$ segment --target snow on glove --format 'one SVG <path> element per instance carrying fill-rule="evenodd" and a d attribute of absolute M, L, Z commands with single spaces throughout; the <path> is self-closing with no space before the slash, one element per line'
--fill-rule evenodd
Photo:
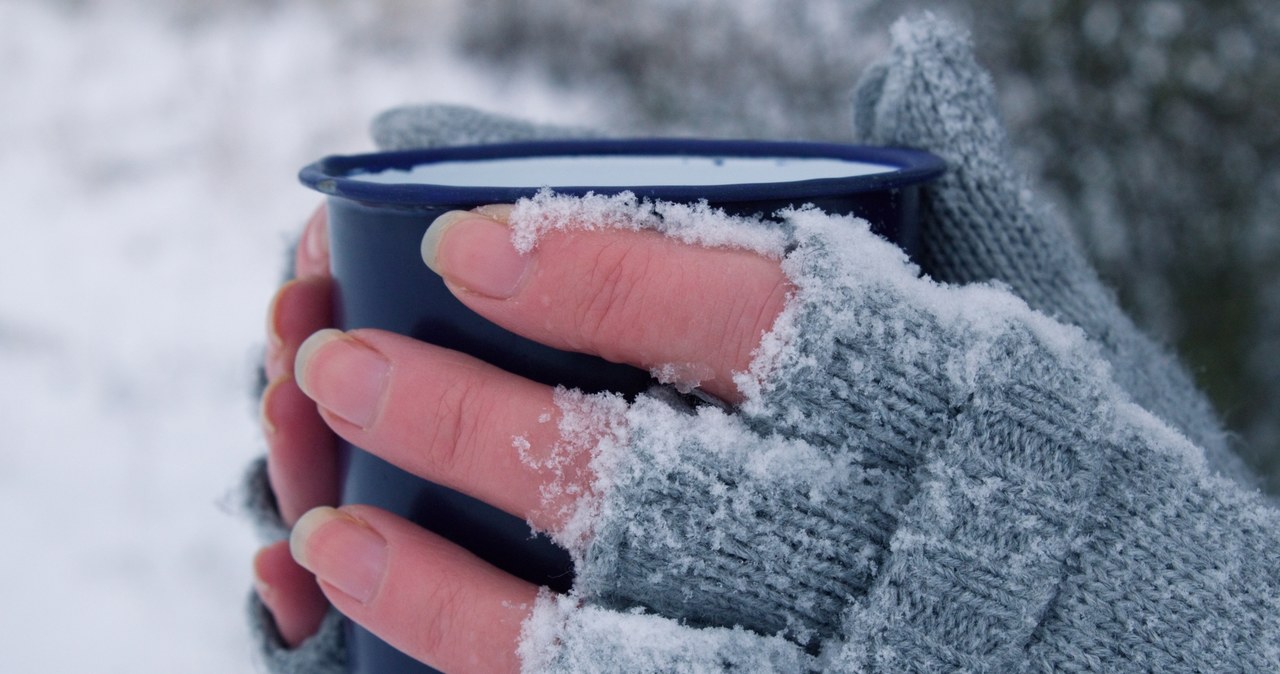
<path fill-rule="evenodd" d="M 1110 382 L 1106 360 L 1131 396 L 1210 444 L 1218 432 L 1183 375 L 1121 316 L 1077 254 L 1058 225 L 1033 206 L 1008 169 L 988 84 L 956 34 L 928 21 L 923 29 L 895 28 L 896 51 L 859 91 L 859 127 L 868 139 L 927 147 L 952 160 L 953 174 L 927 196 L 925 260 L 942 280 L 958 282 L 996 278 L 1041 310 L 1079 325 L 1102 344 L 1101 356 L 1000 293 L 978 288 L 963 292 L 905 282 L 887 294 L 833 281 L 850 259 L 825 258 L 801 244 L 788 263 L 801 290 L 771 343 L 779 347 L 744 384 L 772 373 L 739 417 L 701 409 L 695 418 L 652 399 L 637 403 L 626 451 L 603 451 L 607 497 L 583 510 L 594 539 L 579 555 L 580 581 L 572 598 L 544 598 L 526 629 L 523 654 L 528 671 L 840 670 L 881 665 L 975 667 L 1023 662 L 1038 644 L 1040 661 L 1071 665 L 1071 644 L 1092 640 L 1085 664 L 1114 663 L 1136 640 L 1115 627 L 1137 619 L 1158 626 L 1139 601 L 1130 616 L 1098 615 L 1097 603 L 1121 606 L 1132 561 L 1122 555 L 1105 563 L 1122 582 L 1083 592 L 1081 540 L 1143 546 L 1168 532 L 1157 525 L 1107 541 L 1119 504 L 1131 508 L 1125 485 L 1099 490 L 1098 454 L 1076 448 L 1126 447 L 1128 462 L 1141 466 L 1158 454 L 1173 471 L 1155 471 L 1141 487 L 1154 496 L 1198 491 L 1228 527 L 1252 519 L 1251 536 L 1274 531 L 1274 516 L 1197 470 L 1197 452 L 1131 406 Z M 414 121 L 456 113 L 438 109 L 399 112 L 380 119 L 374 132 L 399 147 L 442 144 Z M 894 108 L 935 113 L 933 128 L 924 114 L 914 132 L 947 129 L 950 136 L 875 136 L 893 125 L 866 121 L 870 110 L 891 121 Z M 1234 557 L 1209 563 L 1233 569 L 1219 588 L 1254 588 L 1275 597 L 1274 580 Z M 975 262 L 947 263 L 947 237 L 972 247 Z M 1215 637 L 1240 646 L 1238 624 L 1221 618 Z M 833 291 L 857 322 L 812 309 L 829 305 Z M 991 376 L 990 363 L 1018 363 L 1019 380 Z M 486 116 L 459 110 L 455 129 L 481 127 Z M 980 317 L 994 306 L 1006 307 L 993 323 L 956 318 L 970 310 Z M 811 244 L 831 235 L 809 212 Z M 930 70 L 944 65 L 961 72 L 963 87 Z M 825 300 L 806 304 L 803 278 L 825 279 L 808 287 Z M 1062 611 L 1057 592 L 1094 612 Z M 1019 256 L 1046 253 L 1038 265 L 1018 266 Z M 947 299 L 923 309 L 915 304 L 930 293 Z M 1163 487 L 1179 469 L 1186 480 L 1171 492 Z M 1188 547 L 1182 561 L 1201 554 L 1206 538 Z M 1101 513 L 1089 513 L 1090 496 L 1107 504 Z M 1177 499 L 1161 505 L 1156 511 L 1180 513 Z M 1274 624 L 1255 626 L 1274 643 Z M 1221 549 L 1247 550 L 1247 537 Z M 860 235 L 841 222 L 838 237 Z M 1173 382 L 1172 403 L 1159 382 Z M 1068 296 L 1097 292 L 1082 304 Z M 479 141 L 504 140 L 478 130 Z M 1007 523 L 1009 509 L 1026 516 Z"/>
<path fill-rule="evenodd" d="M 1081 336 L 991 287 L 942 288 L 914 278 L 891 253 L 811 214 L 792 214 L 799 242 L 787 265 L 800 290 L 785 322 L 766 343 L 787 345 L 756 368 L 764 386 L 737 418 L 703 409 L 692 419 L 651 400 L 629 409 L 625 442 L 601 449 L 602 501 L 588 508 L 593 539 L 581 555 L 575 600 L 546 598 L 527 630 L 523 654 L 529 671 L 696 671 L 745 669 L 896 670 L 1060 668 L 1275 668 L 1277 515 L 1256 497 L 1212 475 L 1236 465 L 1221 443 L 1208 453 L 1179 436 L 1181 430 L 1208 444 L 1222 441 L 1213 417 L 1182 371 L 1125 319 L 1061 229 L 1010 173 L 988 80 L 971 58 L 965 38 L 931 19 L 895 28 L 896 52 L 861 88 L 859 114 L 897 110 L 931 134 L 921 143 L 898 137 L 878 140 L 928 147 L 951 158 L 956 172 L 928 195 L 925 262 L 952 283 L 996 279 L 1043 311 L 1086 330 Z"/>
<path fill-rule="evenodd" d="M 551 532 L 575 554 L 578 577 L 570 597 L 542 596 L 524 631 L 520 653 L 526 672 L 913 671 L 1056 669 L 1273 670 L 1280 659 L 1280 516 L 1255 493 L 1209 471 L 1201 449 L 1139 405 L 1114 381 L 1110 364 L 1082 331 L 1039 314 L 1003 288 L 988 285 L 946 286 L 919 277 L 900 251 L 872 234 L 864 221 L 802 209 L 781 213 L 796 238 L 782 265 L 797 290 L 740 384 L 749 397 L 736 415 L 709 406 L 692 412 L 651 396 L 629 405 L 615 397 L 562 394 L 561 409 L 573 428 L 596 419 L 595 498 L 582 500 L 566 531 Z M 511 221 L 516 230 L 598 221 L 599 202 L 546 195 L 518 204 Z M 664 218 L 663 229 L 700 226 Z"/>

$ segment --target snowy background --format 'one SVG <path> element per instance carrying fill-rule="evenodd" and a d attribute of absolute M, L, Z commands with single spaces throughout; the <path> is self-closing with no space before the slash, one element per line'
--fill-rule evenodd
<path fill-rule="evenodd" d="M 857 0 L 599 0 L 390 0 L 291 2 L 280 0 L 0 0 L 0 372 L 0 414 L 7 432 L 0 444 L 0 573 L 9 580 L 0 625 L 0 672 L 240 672 L 253 670 L 242 616 L 255 540 L 231 512 L 230 490 L 246 462 L 262 450 L 249 391 L 266 309 L 288 241 L 318 200 L 293 179 L 297 168 L 325 153 L 365 150 L 365 122 L 388 105 L 425 100 L 469 104 L 543 121 L 710 135 L 847 138 L 847 95 L 862 67 L 884 47 L 887 23 L 909 2 Z M 1280 92 L 1280 17 L 1267 0 L 1105 2 L 1018 0 L 1001 12 L 970 12 L 962 0 L 940 3 L 976 24 L 983 57 L 993 65 L 1024 157 L 1136 315 L 1153 332 L 1182 349 L 1233 425 L 1253 463 L 1278 474 L 1280 370 L 1280 127 L 1273 104 Z"/>

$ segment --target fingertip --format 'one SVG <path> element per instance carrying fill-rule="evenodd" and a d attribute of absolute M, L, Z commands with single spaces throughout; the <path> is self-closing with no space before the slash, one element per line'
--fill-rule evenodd
<path fill-rule="evenodd" d="M 309 335 L 332 324 L 332 279 L 325 277 L 296 278 L 285 283 L 276 291 L 267 310 L 266 327 L 268 343 L 265 365 L 269 379 L 274 379 L 290 371 L 294 364 L 297 346 Z"/>
<path fill-rule="evenodd" d="M 307 370 L 315 355 L 327 344 L 341 338 L 344 334 L 340 329 L 326 328 L 314 332 L 301 343 L 296 353 L 293 371 L 294 379 L 304 393 L 311 394 L 308 390 Z"/>
<path fill-rule="evenodd" d="M 331 506 L 319 506 L 309 510 L 300 517 L 292 529 L 288 543 L 290 553 L 294 561 L 304 568 L 310 569 L 311 565 L 307 551 L 307 543 L 315 533 L 326 524 L 341 517 L 341 512 Z"/>
<path fill-rule="evenodd" d="M 450 229 L 458 223 L 477 216 L 471 211 L 453 210 L 445 213 L 436 218 L 428 227 L 421 241 L 420 252 L 423 262 L 436 274 L 444 276 L 439 261 L 439 251 L 444 237 Z"/>
<path fill-rule="evenodd" d="M 425 264 L 434 272 L 442 276 L 446 276 L 440 261 L 440 247 L 445 235 L 456 225 L 468 220 L 489 221 L 505 226 L 509 225 L 510 219 L 514 206 L 510 204 L 488 204 L 468 211 L 458 210 L 449 211 L 436 218 L 427 229 L 421 243 L 421 256 Z"/>
<path fill-rule="evenodd" d="M 329 244 L 327 214 L 327 209 L 323 204 L 312 215 L 305 226 L 295 254 L 295 275 L 300 278 L 312 276 L 324 276 L 329 274 Z"/>
<path fill-rule="evenodd" d="M 513 243 L 511 229 L 505 224 L 475 211 L 449 211 L 433 222 L 424 235 L 421 246 L 422 259 L 430 269 L 442 277 L 455 293 L 459 290 L 489 298 L 503 300 L 511 298 L 517 293 L 533 266 L 533 259 L 529 252 L 518 250 Z"/>
<path fill-rule="evenodd" d="M 273 574 L 273 545 L 261 548 L 254 556 L 252 564 L 253 568 L 253 579 L 255 592 L 261 601 L 274 616 L 278 613 L 278 597 L 275 587 L 270 580 Z"/>
<path fill-rule="evenodd" d="M 362 605 L 368 604 L 377 594 L 382 585 L 388 564 L 390 552 L 387 540 L 376 528 L 346 511 L 324 506 L 312 509 L 302 516 L 292 530 L 289 543 L 291 554 L 296 562 L 316 575 L 321 582 L 326 593 L 333 597 L 333 590 Z"/>
<path fill-rule="evenodd" d="M 277 423 L 278 415 L 277 401 L 281 386 L 291 381 L 291 377 L 286 374 L 271 379 L 263 391 L 259 401 L 259 423 L 270 446 L 270 440 L 280 431 Z"/>
<path fill-rule="evenodd" d="M 256 594 L 271 615 L 282 640 L 288 648 L 294 648 L 316 633 L 328 609 L 328 604 L 311 574 L 294 562 L 290 555 L 287 542 L 281 541 L 260 549 L 253 559 L 254 584 Z"/>

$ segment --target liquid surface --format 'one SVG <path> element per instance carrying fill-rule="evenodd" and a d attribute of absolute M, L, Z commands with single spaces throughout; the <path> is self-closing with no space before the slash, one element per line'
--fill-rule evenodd
<path fill-rule="evenodd" d="M 788 182 L 814 179 L 841 178 L 892 172 L 898 170 L 896 166 L 828 158 L 786 157 L 634 156 L 603 155 L 599 156 L 561 156 L 437 162 L 419 165 L 409 170 L 390 169 L 374 173 L 354 173 L 346 177 L 357 180 L 389 184 L 429 184 L 462 187 L 554 187 L 584 186 L 617 187 L 651 185 L 715 185 Z"/>

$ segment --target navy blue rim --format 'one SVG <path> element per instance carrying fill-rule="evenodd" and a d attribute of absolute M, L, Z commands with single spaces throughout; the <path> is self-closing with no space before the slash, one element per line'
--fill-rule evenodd
<path fill-rule="evenodd" d="M 630 191 L 643 198 L 677 201 L 690 201 L 704 198 L 713 203 L 748 202 L 774 199 L 818 198 L 907 187 L 932 180 L 944 172 L 947 164 L 936 155 L 917 149 L 821 143 L 663 138 L 659 139 L 608 139 L 533 141 L 327 157 L 300 170 L 300 182 L 322 193 L 365 203 L 411 207 L 427 205 L 506 203 L 534 195 L 543 186 L 513 187 L 469 187 L 426 184 L 384 184 L 348 178 L 354 172 L 375 172 L 388 169 L 404 169 L 430 162 L 529 156 L 622 155 L 689 155 L 739 157 L 820 157 L 875 163 L 897 167 L 896 171 L 869 175 L 784 182 L 719 185 L 573 186 L 552 186 L 556 193 L 581 196 L 590 192 L 607 195 Z"/>

